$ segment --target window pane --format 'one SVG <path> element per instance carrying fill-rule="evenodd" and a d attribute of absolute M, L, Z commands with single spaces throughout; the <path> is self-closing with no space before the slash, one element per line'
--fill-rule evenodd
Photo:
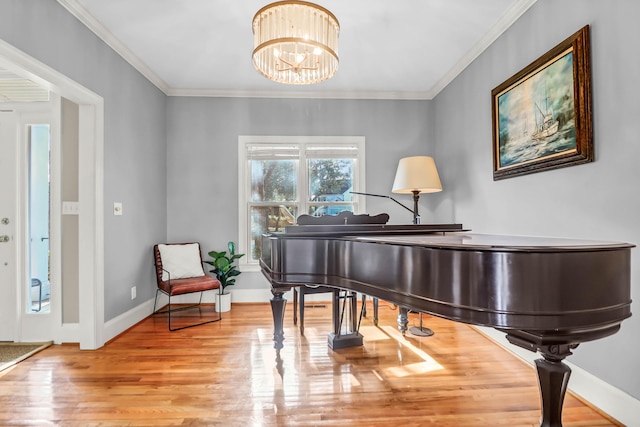
<path fill-rule="evenodd" d="M 297 207 L 293 205 L 282 205 L 278 206 L 254 206 L 250 207 L 251 228 L 251 233 L 250 252 L 252 261 L 260 259 L 261 243 L 261 235 L 266 232 L 283 231 L 285 226 L 294 225 L 297 214 Z"/>
<path fill-rule="evenodd" d="M 253 202 L 270 201 L 297 201 L 297 178 L 298 160 L 251 160 L 251 199 Z"/>
<path fill-rule="evenodd" d="M 35 125 L 29 125 L 29 228 L 29 254 L 30 278 L 26 284 L 29 297 L 28 312 L 48 313 L 50 309 L 50 258 L 49 234 L 50 216 L 50 132 L 49 125 Z"/>
<path fill-rule="evenodd" d="M 348 211 L 353 212 L 354 208 L 353 205 L 321 205 L 317 206 L 309 206 L 309 215 L 317 216 L 330 215 L 336 215 L 343 211 Z"/>
<path fill-rule="evenodd" d="M 332 202 L 341 201 L 351 201 L 351 195 L 349 192 L 353 186 L 353 179 L 354 159 L 308 159 L 308 187 L 309 191 L 308 196 L 308 201 L 328 201 Z"/>

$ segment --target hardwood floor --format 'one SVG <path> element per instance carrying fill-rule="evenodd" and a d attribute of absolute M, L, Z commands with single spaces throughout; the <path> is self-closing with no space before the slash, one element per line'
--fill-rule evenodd
<path fill-rule="evenodd" d="M 278 364 L 272 340 L 271 306 L 266 304 L 235 304 L 220 322 L 169 333 L 165 316 L 149 317 L 96 351 L 80 351 L 77 345 L 54 345 L 0 374 L 0 425 L 5 426 L 319 426 L 535 426 L 539 424 L 539 393 L 534 369 L 491 342 L 468 326 L 428 316 L 423 319 L 436 334 L 428 338 L 403 337 L 395 330 L 397 309 L 381 303 L 379 328 L 373 327 L 370 319 L 363 319 L 361 330 L 366 340 L 363 347 L 331 351 L 327 345 L 327 334 L 331 328 L 329 308 L 316 307 L 305 310 L 305 336 L 301 336 L 292 321 L 292 304 L 288 304 L 285 325 L 286 341 Z M 568 394 L 564 407 L 563 426 L 604 426 L 619 425 Z M 417 315 L 411 315 L 412 324 L 417 323 Z"/>

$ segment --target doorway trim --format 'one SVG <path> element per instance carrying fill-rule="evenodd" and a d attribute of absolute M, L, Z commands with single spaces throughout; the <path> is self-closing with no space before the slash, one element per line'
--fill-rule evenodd
<path fill-rule="evenodd" d="M 104 200 L 103 193 L 104 171 L 104 101 L 102 97 L 62 74 L 0 39 L 0 66 L 31 80 L 45 88 L 79 105 L 79 203 L 80 207 L 79 222 L 79 245 L 82 249 L 79 253 L 79 283 L 83 284 L 79 289 L 79 324 L 63 324 L 61 309 L 53 327 L 53 339 L 56 343 L 69 342 L 78 342 L 81 349 L 96 349 L 104 345 Z M 62 206 L 56 206 L 57 212 L 61 211 Z"/>

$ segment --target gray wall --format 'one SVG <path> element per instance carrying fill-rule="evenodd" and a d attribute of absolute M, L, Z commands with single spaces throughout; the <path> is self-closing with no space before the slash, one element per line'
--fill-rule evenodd
<path fill-rule="evenodd" d="M 486 233 L 560 236 L 640 243 L 640 197 L 636 188 L 640 178 L 640 169 L 637 165 L 640 152 L 640 104 L 638 100 L 640 68 L 640 57 L 638 53 L 640 5 L 636 0 L 568 0 L 562 1 L 540 0 L 435 99 L 436 139 L 436 154 L 446 186 L 445 192 L 435 195 L 438 219 L 445 221 L 458 220 L 477 232 Z M 492 178 L 491 129 L 491 90 L 586 24 L 591 26 L 594 143 L 596 161 L 592 163 L 493 182 Z M 569 360 L 634 397 L 640 399 L 640 340 L 640 308 L 635 302 L 631 308 L 635 315 L 624 322 L 618 334 L 595 342 L 583 343 Z M 632 251 L 632 298 L 640 300 L 640 249 Z"/>
<path fill-rule="evenodd" d="M 430 101 L 374 101 L 338 100 L 186 98 L 172 97 L 168 99 L 167 174 L 167 209 L 168 229 L 167 236 L 170 241 L 200 241 L 205 252 L 224 249 L 229 240 L 238 241 L 238 135 L 294 135 L 315 136 L 337 135 L 366 136 L 366 184 L 368 192 L 390 194 L 398 159 L 406 155 L 428 154 L 433 141 L 433 115 Z M 367 210 L 371 213 L 388 212 L 391 216 L 390 222 L 411 223 L 411 214 L 389 200 L 372 198 L 367 200 Z M 235 288 L 253 288 L 260 275 L 248 273 L 239 277 Z M 399 196 L 409 207 L 412 203 L 410 196 Z"/>
<path fill-rule="evenodd" d="M 165 127 L 166 109 L 166 96 L 134 69 L 54 0 L 0 0 L 0 38 L 100 95 L 104 98 L 105 118 L 104 152 L 105 256 L 105 321 L 110 319 L 153 297 L 155 290 L 153 279 L 151 248 L 152 242 L 164 240 L 166 235 L 166 131 Z M 112 216 L 114 201 L 123 202 L 124 216 Z M 130 297 L 131 285 L 138 285 L 138 297 L 132 301 Z"/>

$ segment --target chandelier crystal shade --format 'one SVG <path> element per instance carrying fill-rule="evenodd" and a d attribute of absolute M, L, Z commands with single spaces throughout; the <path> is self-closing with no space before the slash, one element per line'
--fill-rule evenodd
<path fill-rule="evenodd" d="M 264 7 L 257 12 L 253 20 L 254 45 L 253 58 L 254 67 L 267 78 L 280 83 L 300 85 L 319 83 L 332 77 L 338 69 L 338 47 L 339 23 L 335 16 L 325 8 L 309 2 L 292 0 L 275 2 Z"/>

